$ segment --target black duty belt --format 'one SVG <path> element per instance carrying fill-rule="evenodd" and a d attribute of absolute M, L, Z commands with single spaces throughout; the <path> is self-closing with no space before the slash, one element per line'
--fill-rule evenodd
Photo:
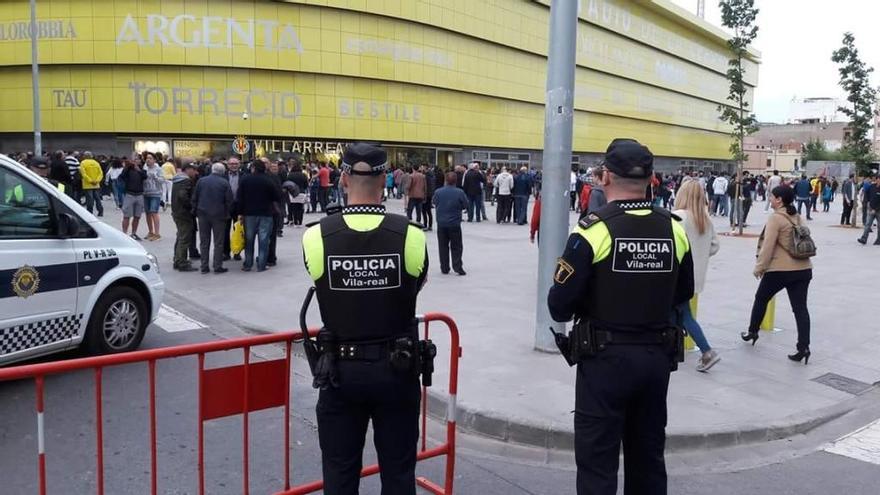
<path fill-rule="evenodd" d="M 381 360 L 389 358 L 391 350 L 391 341 L 386 342 L 372 343 L 361 343 L 357 342 L 347 343 L 338 343 L 333 345 L 333 350 L 339 359 L 344 360 L 352 360 L 375 361 Z"/>
<path fill-rule="evenodd" d="M 602 330 L 596 329 L 595 333 L 597 345 L 660 345 L 666 343 L 666 337 L 664 332 L 656 331 L 640 332 L 608 330 Z"/>

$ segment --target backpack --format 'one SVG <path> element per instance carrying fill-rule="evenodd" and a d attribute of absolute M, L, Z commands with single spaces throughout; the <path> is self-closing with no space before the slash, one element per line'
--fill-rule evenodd
<path fill-rule="evenodd" d="M 814 241 L 811 236 L 810 229 L 799 222 L 797 223 L 791 220 L 789 216 L 783 215 L 792 226 L 792 239 L 791 244 L 787 249 L 790 255 L 796 259 L 808 259 L 816 255 L 817 249 Z"/>

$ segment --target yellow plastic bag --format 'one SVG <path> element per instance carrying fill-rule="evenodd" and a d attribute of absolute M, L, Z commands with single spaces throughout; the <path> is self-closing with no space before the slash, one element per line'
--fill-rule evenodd
<path fill-rule="evenodd" d="M 245 237 L 244 228 L 242 222 L 237 221 L 233 224 L 230 243 L 230 249 L 233 255 L 239 255 L 245 248 Z"/>

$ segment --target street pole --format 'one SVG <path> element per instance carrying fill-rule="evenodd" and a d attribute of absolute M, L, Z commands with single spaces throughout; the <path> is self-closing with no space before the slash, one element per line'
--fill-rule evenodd
<path fill-rule="evenodd" d="M 562 254 L 568 234 L 568 205 L 572 150 L 574 83 L 576 56 L 576 38 L 578 22 L 577 0 L 552 0 L 550 10 L 549 42 L 545 107 L 545 127 L 541 198 L 542 202 L 540 224 L 535 349 L 545 351 L 552 351 L 556 349 L 554 340 L 548 329 L 552 326 L 556 332 L 565 332 L 565 324 L 552 322 L 547 305 L 547 294 L 552 284 L 557 257 Z"/>
<path fill-rule="evenodd" d="M 34 156 L 38 157 L 42 155 L 41 123 L 41 114 L 39 84 L 38 43 L 38 30 L 36 20 L 36 0 L 30 0 L 30 19 L 31 23 L 30 28 L 32 63 L 33 116 L 34 140 Z"/>

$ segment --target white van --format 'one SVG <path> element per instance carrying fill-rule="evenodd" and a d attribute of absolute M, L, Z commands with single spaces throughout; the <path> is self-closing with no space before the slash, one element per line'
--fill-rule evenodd
<path fill-rule="evenodd" d="M 119 231 L 103 223 L 48 181 L 10 158 L 0 154 L 0 365 L 73 348 L 82 345 L 91 353 L 113 353 L 133 350 L 138 347 L 149 324 L 157 315 L 164 291 L 157 260 L 138 243 Z"/>

